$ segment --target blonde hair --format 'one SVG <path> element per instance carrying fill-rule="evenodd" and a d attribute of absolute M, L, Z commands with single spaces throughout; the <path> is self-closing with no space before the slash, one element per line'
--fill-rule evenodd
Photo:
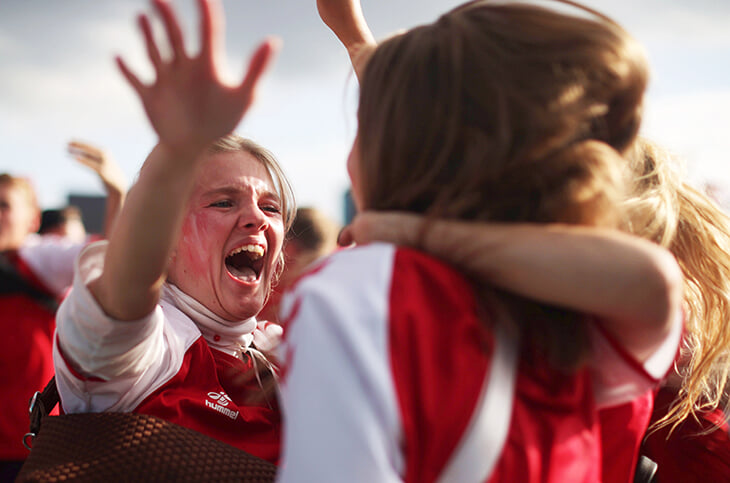
<path fill-rule="evenodd" d="M 658 427 L 670 425 L 674 428 L 685 419 L 700 411 L 712 410 L 727 404 L 728 380 L 730 373 L 730 218 L 714 200 L 688 183 L 678 160 L 655 143 L 646 139 L 639 139 L 630 161 L 637 176 L 632 195 L 626 204 L 630 214 L 629 231 L 652 240 L 670 250 L 676 257 L 684 275 L 684 297 L 686 309 L 686 333 L 679 365 L 677 369 L 682 381 L 677 398 L 667 414 L 658 423 Z"/>
<path fill-rule="evenodd" d="M 374 51 L 363 72 L 359 110 L 358 149 L 363 208 L 374 210 L 397 210 L 424 213 L 434 217 L 489 221 L 519 221 L 614 225 L 621 216 L 618 205 L 625 197 L 623 151 L 633 143 L 641 121 L 642 101 L 648 75 L 644 52 L 620 26 L 602 16 L 586 18 L 528 4 L 500 4 L 475 0 L 444 14 L 433 24 L 422 26 L 384 41 Z M 581 338 L 583 324 L 574 319 L 583 316 L 522 300 L 512 304 L 523 315 L 515 319 L 534 320 L 528 306 L 536 309 L 540 318 L 553 320 L 547 332 L 542 329 L 533 338 L 558 366 L 576 367 L 587 344 L 575 343 L 573 337 Z"/>
<path fill-rule="evenodd" d="M 7 173 L 0 173 L 0 186 L 9 186 L 22 192 L 29 207 L 35 211 L 40 212 L 40 208 L 38 202 L 35 190 L 30 180 L 24 177 L 14 176 Z"/>

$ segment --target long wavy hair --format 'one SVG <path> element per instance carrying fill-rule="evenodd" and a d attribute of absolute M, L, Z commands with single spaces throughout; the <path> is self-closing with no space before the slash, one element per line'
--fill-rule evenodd
<path fill-rule="evenodd" d="M 625 197 L 623 152 L 634 142 L 641 121 L 642 101 L 649 74 L 643 50 L 617 23 L 589 9 L 577 16 L 530 4 L 500 4 L 479 0 L 465 4 L 441 16 L 435 23 L 418 27 L 384 41 L 375 49 L 363 73 L 358 114 L 358 150 L 363 209 L 420 212 L 433 217 L 480 221 L 523 222 L 555 222 L 615 226 L 621 217 L 619 205 Z M 581 315 L 502 293 L 524 334 L 557 365 L 572 369 L 581 363 L 587 346 Z"/>
<path fill-rule="evenodd" d="M 640 139 L 629 159 L 636 177 L 631 196 L 626 203 L 630 221 L 628 230 L 638 235 L 652 240 L 670 250 L 676 257 L 684 275 L 684 295 L 686 318 L 686 334 L 677 371 L 681 381 L 677 398 L 666 415 L 657 423 L 657 427 L 670 425 L 674 427 L 697 412 L 711 410 L 721 407 L 727 409 L 730 371 L 730 217 L 711 197 L 691 185 L 686 179 L 681 162 L 669 152 L 648 139 Z"/>

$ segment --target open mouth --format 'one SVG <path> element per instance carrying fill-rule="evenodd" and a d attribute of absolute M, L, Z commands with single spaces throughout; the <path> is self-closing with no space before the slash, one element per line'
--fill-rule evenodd
<path fill-rule="evenodd" d="M 226 256 L 225 263 L 228 272 L 236 279 L 247 282 L 252 282 L 258 279 L 262 270 L 264 263 L 264 255 L 265 251 L 263 247 L 259 245 L 248 244 L 240 247 L 233 250 Z"/>

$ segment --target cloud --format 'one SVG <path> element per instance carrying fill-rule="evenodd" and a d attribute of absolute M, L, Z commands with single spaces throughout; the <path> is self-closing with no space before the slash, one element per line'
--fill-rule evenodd
<path fill-rule="evenodd" d="M 689 176 L 696 180 L 714 180 L 730 187 L 730 174 L 727 169 L 730 158 L 730 138 L 728 134 L 730 127 L 730 88 L 723 90 L 695 92 L 658 99 L 649 99 L 643 132 L 648 136 L 660 142 L 685 159 Z"/>
<path fill-rule="evenodd" d="M 0 141 L 6 152 L 0 170 L 21 169 L 35 172 L 43 195 L 48 200 L 60 199 L 62 191 L 94 182 L 81 168 L 70 168 L 62 149 L 67 138 L 79 136 L 112 149 L 130 177 L 135 173 L 155 138 L 135 95 L 114 66 L 113 54 L 121 54 L 145 81 L 153 76 L 135 20 L 138 11 L 150 11 L 148 0 L 62 0 L 0 1 Z M 282 36 L 285 48 L 265 80 L 258 103 L 239 129 L 273 150 L 292 177 L 302 202 L 318 204 L 338 218 L 341 192 L 347 185 L 344 163 L 355 126 L 353 97 L 357 82 L 351 77 L 347 55 L 332 33 L 319 21 L 314 1 L 282 0 L 255 2 L 224 0 L 229 73 L 238 79 L 256 42 L 270 34 Z M 655 73 L 644 131 L 688 158 L 695 170 L 723 176 L 728 170 L 719 167 L 730 152 L 726 139 L 730 128 L 730 68 L 721 60 L 730 58 L 730 2 L 723 0 L 585 0 L 588 4 L 614 17 L 648 47 Z M 442 12 L 458 4 L 461 0 L 363 0 L 363 8 L 377 37 L 435 19 Z M 197 18 L 194 0 L 176 0 L 192 50 L 196 45 Z"/>
<path fill-rule="evenodd" d="M 727 27 L 730 23 L 730 11 L 720 11 L 716 13 L 698 8 L 693 5 L 683 5 L 672 8 L 665 8 L 657 11 L 650 21 L 643 26 L 641 38 L 647 42 L 664 44 L 664 48 L 670 48 L 677 45 L 686 48 L 711 45 L 716 48 L 725 47 L 730 47 L 730 31 Z"/>

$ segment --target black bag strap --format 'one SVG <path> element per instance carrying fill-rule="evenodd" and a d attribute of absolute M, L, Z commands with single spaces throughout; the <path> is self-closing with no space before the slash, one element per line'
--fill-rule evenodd
<path fill-rule="evenodd" d="M 656 463 L 645 455 L 640 455 L 638 460 L 634 477 L 634 483 L 656 483 L 656 474 L 658 467 L 657 463 Z"/>
<path fill-rule="evenodd" d="M 46 417 L 60 401 L 60 398 L 56 384 L 55 377 L 52 377 L 43 390 L 34 394 L 30 401 L 29 407 L 30 419 L 30 423 L 29 432 L 24 435 L 23 440 L 23 444 L 28 450 L 32 450 L 32 444 L 33 440 L 40 430 L 42 419 Z"/>
<path fill-rule="evenodd" d="M 34 286 L 24 277 L 19 273 L 9 258 L 10 252 L 0 252 L 0 295 L 14 293 L 23 293 L 29 296 L 48 310 L 55 313 L 59 304 L 58 300 L 53 295 Z"/>

